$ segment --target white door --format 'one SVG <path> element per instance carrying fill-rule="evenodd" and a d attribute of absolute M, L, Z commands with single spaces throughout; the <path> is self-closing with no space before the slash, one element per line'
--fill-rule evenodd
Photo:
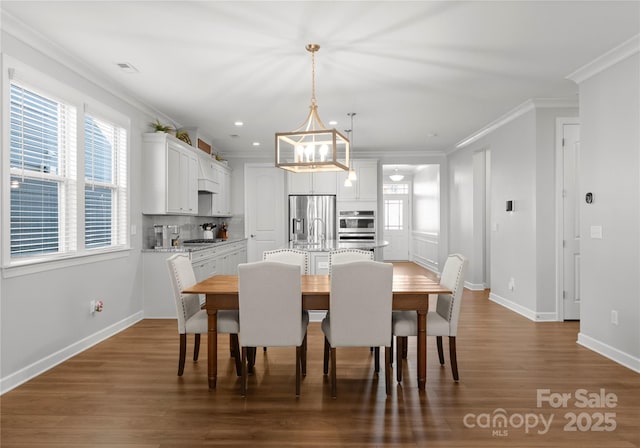
<path fill-rule="evenodd" d="M 580 231 L 579 208 L 579 158 L 580 154 L 579 133 L 580 129 L 578 124 L 563 124 L 563 283 L 563 315 L 565 320 L 580 320 Z"/>
<path fill-rule="evenodd" d="M 409 184 L 391 184 L 398 189 L 398 194 L 385 194 L 383 202 L 384 221 L 383 234 L 384 240 L 388 241 L 389 245 L 384 248 L 384 259 L 391 261 L 404 261 L 409 259 L 409 200 L 408 202 Z"/>
<path fill-rule="evenodd" d="M 244 173 L 245 201 L 245 228 L 248 239 L 247 252 L 247 261 L 250 262 L 262 260 L 262 253 L 266 250 L 283 248 L 285 244 L 285 224 L 287 220 L 285 214 L 285 208 L 284 171 L 271 165 L 261 164 L 246 164 Z"/>

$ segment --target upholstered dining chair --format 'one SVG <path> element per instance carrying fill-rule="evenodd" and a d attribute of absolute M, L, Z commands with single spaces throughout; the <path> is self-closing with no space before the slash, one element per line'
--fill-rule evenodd
<path fill-rule="evenodd" d="M 329 271 L 331 275 L 331 269 L 334 264 L 338 264 L 351 262 L 356 261 L 374 261 L 374 252 L 358 249 L 337 249 L 329 252 L 328 258 L 329 264 Z"/>
<path fill-rule="evenodd" d="M 186 354 L 187 334 L 195 334 L 195 339 L 193 360 L 197 361 L 199 353 L 200 335 L 208 333 L 208 318 L 206 310 L 201 310 L 200 295 L 194 294 L 184 294 L 180 291 L 197 283 L 190 259 L 186 254 L 175 254 L 167 259 L 167 263 L 174 295 L 177 314 L 178 330 L 180 337 L 180 344 L 178 376 L 183 376 Z M 238 340 L 239 326 L 239 312 L 234 310 L 220 310 L 217 314 L 217 332 L 230 334 L 231 351 L 235 360 L 236 372 L 239 377 L 241 373 L 241 363 Z"/>
<path fill-rule="evenodd" d="M 239 264 L 238 269 L 240 333 L 240 345 L 242 349 L 242 368 L 241 391 L 242 396 L 246 396 L 247 380 L 247 358 L 248 348 L 260 346 L 296 346 L 296 396 L 300 396 L 300 375 L 307 369 L 303 364 L 307 358 L 302 356 L 306 348 L 306 339 L 309 316 L 302 309 L 302 294 L 300 268 L 291 264 L 269 261 L 260 261 L 251 263 Z"/>
<path fill-rule="evenodd" d="M 451 254 L 447 259 L 444 265 L 440 280 L 440 284 L 451 290 L 452 294 L 438 294 L 436 310 L 427 312 L 427 336 L 436 336 L 436 340 L 440 364 L 444 366 L 444 359 L 442 337 L 448 337 L 451 367 L 454 380 L 459 381 L 456 350 L 456 338 L 467 263 L 467 259 L 459 254 Z M 403 357 L 406 357 L 408 336 L 417 336 L 417 313 L 413 311 L 394 311 L 392 317 L 393 333 L 396 337 L 396 367 L 397 381 L 402 382 Z"/>
<path fill-rule="evenodd" d="M 331 265 L 345 263 L 356 261 L 363 261 L 374 260 L 374 252 L 360 249 L 337 249 L 329 252 L 328 260 L 329 262 L 329 272 L 331 275 Z M 371 351 L 374 352 L 374 359 L 375 363 L 374 366 L 375 372 L 378 373 L 380 368 L 379 358 L 380 360 L 379 347 L 371 347 Z M 328 362 L 325 358 L 324 372 L 327 373 L 327 364 Z"/>
<path fill-rule="evenodd" d="M 334 399 L 337 394 L 336 371 L 336 347 L 385 347 L 385 389 L 388 396 L 390 392 L 391 376 L 391 356 L 390 351 L 391 337 L 392 288 L 393 268 L 391 264 L 372 261 L 353 261 L 355 262 L 335 264 L 332 268 L 330 291 L 330 312 L 320 324 L 325 336 L 324 358 L 326 366 L 329 353 L 331 358 L 331 394 Z M 368 310 L 365 314 L 362 309 Z"/>
<path fill-rule="evenodd" d="M 309 255 L 308 251 L 304 251 L 292 248 L 288 248 L 284 249 L 280 249 L 265 251 L 263 253 L 263 261 L 273 261 L 296 265 L 300 266 L 301 271 L 301 275 L 306 275 L 309 271 Z"/>

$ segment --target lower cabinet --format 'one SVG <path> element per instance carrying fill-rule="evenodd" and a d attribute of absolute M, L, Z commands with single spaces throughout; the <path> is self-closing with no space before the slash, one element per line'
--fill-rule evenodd
<path fill-rule="evenodd" d="M 158 252 L 150 251 L 143 253 L 143 309 L 145 318 L 176 318 L 176 308 L 166 260 L 176 252 Z M 227 243 L 219 243 L 212 247 L 196 251 L 183 253 L 190 257 L 196 280 L 200 281 L 214 275 L 237 274 L 237 268 L 238 264 L 247 262 L 247 244 L 246 240 Z M 204 303 L 204 296 L 201 302 Z"/>
<path fill-rule="evenodd" d="M 329 261 L 328 252 L 310 252 L 310 275 L 329 275 Z"/>

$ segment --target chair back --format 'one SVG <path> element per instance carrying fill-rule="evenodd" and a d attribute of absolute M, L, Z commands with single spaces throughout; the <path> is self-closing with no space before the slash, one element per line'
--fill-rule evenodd
<path fill-rule="evenodd" d="M 467 260 L 465 257 L 459 254 L 451 254 L 446 261 L 440 279 L 440 284 L 453 292 L 450 294 L 439 294 L 437 299 L 436 312 L 449 322 L 449 336 L 456 336 L 460 310 L 462 295 L 464 287 L 464 277 L 466 272 Z"/>
<path fill-rule="evenodd" d="M 347 263 L 355 261 L 374 261 L 374 255 L 373 251 L 369 251 L 357 249 L 337 249 L 329 252 L 329 272 L 331 275 L 332 266 L 335 264 Z"/>
<path fill-rule="evenodd" d="M 391 338 L 392 294 L 393 264 L 371 261 L 356 261 L 348 263 L 339 263 L 333 266 L 331 277 L 330 296 L 330 321 L 331 347 L 350 346 L 390 346 Z"/>
<path fill-rule="evenodd" d="M 241 347 L 270 346 L 300 346 L 304 335 L 302 331 L 302 300 L 300 268 L 295 265 L 285 263 L 269 261 L 260 261 L 251 263 L 240 264 L 238 268 L 240 343 Z"/>
<path fill-rule="evenodd" d="M 301 266 L 300 267 L 301 275 L 306 275 L 309 271 L 309 256 L 308 252 L 296 249 L 276 249 L 278 250 L 263 251 L 263 261 L 273 261 Z"/>
<path fill-rule="evenodd" d="M 201 309 L 201 296 L 197 294 L 183 294 L 181 291 L 197 283 L 190 259 L 186 254 L 175 254 L 167 259 L 167 263 L 176 306 L 179 333 L 182 334 L 186 333 L 186 324 L 187 320 Z"/>

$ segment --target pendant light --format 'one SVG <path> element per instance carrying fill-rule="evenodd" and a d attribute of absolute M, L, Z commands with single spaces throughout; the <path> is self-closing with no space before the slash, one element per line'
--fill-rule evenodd
<path fill-rule="evenodd" d="M 345 180 L 344 185 L 346 187 L 351 187 L 353 182 L 357 180 L 356 172 L 352 165 L 351 161 L 350 164 L 348 176 Z M 350 118 L 351 123 L 351 127 L 349 131 L 350 132 L 351 148 L 353 154 L 354 147 L 353 140 L 354 142 L 353 133 L 353 117 L 357 114 L 353 112 L 347 114 Z"/>
<path fill-rule="evenodd" d="M 293 172 L 309 172 L 349 170 L 349 162 L 350 142 L 346 137 L 335 129 L 327 129 L 322 122 L 318 114 L 318 108 L 315 93 L 315 54 L 321 47 L 317 44 L 308 44 L 305 49 L 310 52 L 312 57 L 312 94 L 309 114 L 301 126 L 292 132 L 275 133 L 276 143 L 276 155 L 275 166 Z"/>

